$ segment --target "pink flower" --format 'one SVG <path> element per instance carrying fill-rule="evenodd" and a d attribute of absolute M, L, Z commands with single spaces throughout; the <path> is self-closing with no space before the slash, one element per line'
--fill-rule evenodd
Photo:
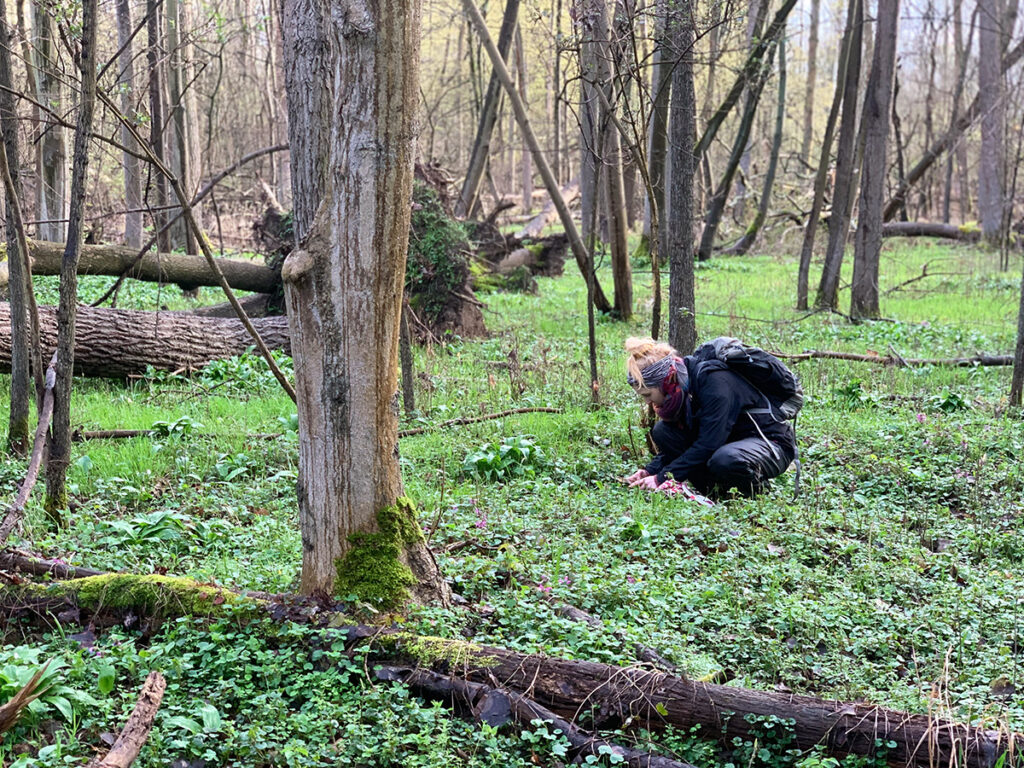
<path fill-rule="evenodd" d="M 626 579 L 628 583 L 632 584 L 636 583 L 637 579 L 635 577 L 631 575 L 627 575 Z"/>
<path fill-rule="evenodd" d="M 927 420 L 927 416 L 923 413 L 918 413 L 916 416 L 918 423 L 924 424 Z"/>
<path fill-rule="evenodd" d="M 559 583 L 568 586 L 572 584 L 572 579 L 568 576 L 563 576 L 559 578 Z"/>
<path fill-rule="evenodd" d="M 542 583 L 537 585 L 537 590 L 545 594 L 548 594 L 552 592 L 552 587 Z"/>

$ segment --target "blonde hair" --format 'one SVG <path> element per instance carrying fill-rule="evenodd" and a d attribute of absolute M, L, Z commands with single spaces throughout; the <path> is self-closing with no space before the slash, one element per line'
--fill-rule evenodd
<path fill-rule="evenodd" d="M 628 373 L 637 383 L 638 388 L 643 386 L 643 380 L 642 371 L 654 363 L 668 355 L 677 355 L 676 349 L 665 343 L 656 341 L 650 338 L 636 337 L 630 337 L 625 340 L 624 345 L 627 355 L 626 368 Z"/>

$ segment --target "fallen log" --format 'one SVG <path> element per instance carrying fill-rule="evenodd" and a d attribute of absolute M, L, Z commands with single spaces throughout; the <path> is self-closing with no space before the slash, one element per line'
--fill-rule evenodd
<path fill-rule="evenodd" d="M 514 236 L 518 240 L 529 238 L 538 238 L 546 227 L 557 219 L 559 214 L 554 201 L 550 200 L 537 215 L 528 221 Z M 580 191 L 579 177 L 577 176 L 565 187 L 561 191 L 561 195 L 566 205 L 571 205 L 579 195 Z"/>
<path fill-rule="evenodd" d="M 219 286 L 218 278 L 203 256 L 196 255 L 149 253 L 132 267 L 137 252 L 134 248 L 115 245 L 88 245 L 83 245 L 78 270 L 79 275 L 96 275 L 119 276 L 126 272 L 128 277 L 146 281 L 178 284 L 187 289 L 203 286 Z M 280 275 L 262 264 L 232 259 L 218 259 L 217 263 L 232 288 L 260 293 L 272 293 L 280 284 Z M 37 275 L 59 275 L 64 244 L 30 239 L 28 243 L 32 258 L 32 274 Z"/>
<path fill-rule="evenodd" d="M 598 757 L 615 755 L 620 759 L 617 763 L 632 768 L 695 768 L 691 765 L 665 757 L 618 745 L 587 732 L 520 693 L 471 682 L 420 669 L 384 666 L 376 669 L 376 677 L 381 680 L 402 682 L 418 693 L 448 701 L 455 707 L 468 709 L 478 721 L 497 727 L 511 719 L 523 727 L 529 727 L 534 720 L 547 721 L 556 729 L 561 731 L 572 747 L 571 757 L 577 762 L 589 755 Z"/>
<path fill-rule="evenodd" d="M 89 377 L 124 378 L 145 373 L 147 366 L 166 371 L 193 371 L 214 360 L 240 355 L 252 346 L 252 339 L 238 320 L 194 316 L 187 313 L 142 311 L 79 307 L 75 331 L 75 374 Z M 253 324 L 269 347 L 291 353 L 287 317 L 254 318 Z M 9 372 L 11 361 L 10 304 L 0 302 L 0 372 Z M 40 331 L 44 357 L 53 353 L 56 341 L 56 313 L 53 307 L 39 307 Z"/>
<path fill-rule="evenodd" d="M 570 722 L 584 716 L 596 729 L 630 726 L 656 730 L 669 725 L 686 730 L 698 725 L 723 738 L 748 737 L 758 717 L 792 718 L 796 749 L 807 750 L 820 744 L 833 754 L 874 755 L 877 740 L 896 742 L 885 755 L 891 766 L 993 768 L 1023 735 L 979 728 L 931 716 L 912 714 L 867 704 L 823 700 L 814 697 L 720 685 L 636 667 L 619 667 L 591 661 L 559 659 L 372 626 L 338 627 L 350 647 L 366 651 L 379 663 L 396 666 L 413 666 L 472 683 L 513 689 Z M 246 597 L 224 589 L 179 578 L 119 574 L 41 585 L 24 584 L 0 589 L 0 616 L 9 622 L 19 618 L 48 625 L 60 621 L 59 616 L 71 616 L 76 621 L 110 626 L 130 615 L 135 618 L 216 615 L 224 603 L 236 604 L 235 615 L 242 621 L 241 600 L 256 614 L 265 610 L 284 619 L 313 617 L 325 627 L 340 617 L 328 611 L 290 612 L 286 604 L 275 614 L 276 603 Z"/>
<path fill-rule="evenodd" d="M 781 359 L 798 361 L 812 359 L 830 359 L 872 363 L 886 366 L 897 365 L 902 367 L 931 365 L 936 366 L 970 367 L 975 366 L 1005 366 L 1013 364 L 1013 355 L 975 355 L 970 357 L 952 358 L 906 358 L 895 355 L 860 354 L 825 350 L 813 350 L 802 353 L 790 354 L 772 351 L 773 355 Z"/>
<path fill-rule="evenodd" d="M 35 576 L 48 576 L 60 580 L 73 579 L 104 575 L 104 572 L 79 566 L 73 566 L 61 561 L 38 557 L 16 549 L 0 550 L 0 570 L 23 573 Z"/>
<path fill-rule="evenodd" d="M 85 768 L 128 768 L 137 758 L 153 727 L 166 687 L 166 681 L 159 671 L 151 671 L 144 682 L 134 709 L 117 739 L 105 757 L 91 760 Z"/>
<path fill-rule="evenodd" d="M 882 237 L 929 237 L 958 240 L 966 242 L 980 242 L 980 231 L 975 229 L 965 229 L 955 225 L 932 222 L 889 222 L 882 225 Z"/>

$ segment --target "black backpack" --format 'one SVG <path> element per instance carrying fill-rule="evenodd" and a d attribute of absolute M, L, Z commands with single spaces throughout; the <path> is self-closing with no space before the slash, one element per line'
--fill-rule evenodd
<path fill-rule="evenodd" d="M 725 364 L 729 370 L 739 375 L 766 397 L 772 407 L 765 410 L 775 417 L 793 421 L 804 404 L 803 390 L 798 378 L 788 367 L 777 358 L 764 350 L 744 344 L 735 338 L 722 336 L 705 343 L 697 349 L 693 357 L 698 363 L 715 360 Z"/>

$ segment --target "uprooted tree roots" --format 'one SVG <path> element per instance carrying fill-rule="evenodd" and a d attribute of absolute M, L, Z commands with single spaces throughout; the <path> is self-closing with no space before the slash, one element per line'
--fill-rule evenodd
<path fill-rule="evenodd" d="M 422 687 L 439 676 L 504 691 L 508 696 L 524 698 L 576 727 L 582 720 L 590 729 L 641 727 L 656 730 L 670 725 L 684 730 L 698 725 L 727 739 L 749 736 L 759 717 L 792 718 L 797 748 L 805 750 L 820 744 L 835 754 L 875 755 L 878 743 L 896 743 L 884 756 L 891 765 L 994 768 L 1018 736 L 860 703 L 848 703 L 706 683 L 644 667 L 617 667 L 606 664 L 525 654 L 463 641 L 417 635 L 392 628 L 346 624 L 346 616 L 313 610 L 327 631 L 344 635 L 347 644 L 386 666 L 429 671 L 436 676 L 395 672 L 395 676 Z M 11 627 L 17 620 L 44 624 L 89 622 L 99 627 L 133 616 L 147 627 L 160 619 L 183 615 L 216 615 L 228 606 L 243 619 L 267 612 L 280 620 L 307 619 L 310 612 L 293 610 L 288 602 L 266 596 L 245 596 L 209 585 L 169 577 L 118 575 L 92 577 L 44 585 L 25 583 L 9 586 L 0 595 L 0 614 Z"/>

